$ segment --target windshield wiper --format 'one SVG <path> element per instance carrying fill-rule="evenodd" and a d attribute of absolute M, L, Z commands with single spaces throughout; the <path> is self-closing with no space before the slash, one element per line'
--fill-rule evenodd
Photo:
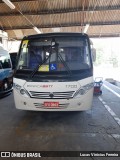
<path fill-rule="evenodd" d="M 46 59 L 43 60 L 45 61 L 40 62 L 42 63 L 38 65 L 32 72 L 29 77 L 29 78 L 33 78 L 35 74 L 42 65 L 47 62 L 47 61 L 50 57 L 52 53 L 52 51 Z"/>
<path fill-rule="evenodd" d="M 67 71 L 70 76 L 72 76 L 72 73 L 66 62 L 65 62 L 60 53 L 58 53 L 58 57 L 63 64 Z"/>
<path fill-rule="evenodd" d="M 29 78 L 33 78 L 35 74 L 42 65 L 47 62 L 47 59 L 48 61 L 51 56 L 53 52 L 52 51 L 52 47 L 55 47 L 56 48 L 56 52 L 58 55 L 58 57 L 66 69 L 69 75 L 72 76 L 72 73 L 66 62 L 64 60 L 61 55 L 58 51 L 58 48 L 59 44 L 55 42 L 54 38 L 51 43 L 51 47 L 49 56 L 42 62 L 40 62 L 42 63 L 38 65 L 32 72 L 29 77 Z M 56 44 L 52 45 L 52 43 L 53 42 Z"/>

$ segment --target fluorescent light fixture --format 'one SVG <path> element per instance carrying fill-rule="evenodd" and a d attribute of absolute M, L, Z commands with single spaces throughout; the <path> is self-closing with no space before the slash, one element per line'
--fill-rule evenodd
<path fill-rule="evenodd" d="M 38 33 L 42 33 L 37 27 L 33 27 L 34 30 Z"/>
<path fill-rule="evenodd" d="M 85 29 L 84 27 L 83 33 L 86 33 L 90 25 L 91 24 L 86 24 Z"/>
<path fill-rule="evenodd" d="M 11 9 L 15 9 L 15 5 L 9 0 L 2 0 L 5 4 L 6 2 L 6 6 L 7 4 Z"/>

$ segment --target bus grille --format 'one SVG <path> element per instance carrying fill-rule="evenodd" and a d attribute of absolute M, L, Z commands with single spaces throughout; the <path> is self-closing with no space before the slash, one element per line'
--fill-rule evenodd
<path fill-rule="evenodd" d="M 63 92 L 39 92 L 31 91 L 29 92 L 31 97 L 33 98 L 46 99 L 68 99 L 73 98 L 73 95 L 75 91 Z"/>

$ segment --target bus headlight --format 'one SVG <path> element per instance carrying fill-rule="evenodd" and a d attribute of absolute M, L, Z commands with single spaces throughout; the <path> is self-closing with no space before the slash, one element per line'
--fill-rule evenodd
<path fill-rule="evenodd" d="M 88 84 L 84 86 L 83 87 L 85 91 L 87 91 L 94 87 L 94 83 L 89 83 L 91 84 Z"/>
<path fill-rule="evenodd" d="M 84 86 L 83 86 L 78 90 L 76 91 L 73 97 L 75 97 L 79 95 L 83 95 L 87 93 L 92 87 L 93 89 L 94 84 L 93 86 L 93 83 L 89 83 L 91 84 L 88 84 Z"/>
<path fill-rule="evenodd" d="M 13 89 L 14 87 L 17 91 L 21 91 L 20 90 L 22 87 L 19 85 L 15 83 L 13 83 Z"/>
<path fill-rule="evenodd" d="M 15 83 L 13 85 L 14 89 L 16 89 L 21 95 L 25 97 L 29 97 L 29 96 L 26 90 L 25 90 L 19 85 Z"/>
<path fill-rule="evenodd" d="M 28 93 L 23 89 L 21 89 L 20 92 L 21 95 L 25 97 L 29 97 Z"/>
<path fill-rule="evenodd" d="M 82 88 L 81 88 L 78 93 L 78 94 L 83 95 L 85 94 L 85 90 Z"/>
<path fill-rule="evenodd" d="M 25 94 L 25 90 L 23 89 L 21 89 L 20 92 L 23 96 Z"/>

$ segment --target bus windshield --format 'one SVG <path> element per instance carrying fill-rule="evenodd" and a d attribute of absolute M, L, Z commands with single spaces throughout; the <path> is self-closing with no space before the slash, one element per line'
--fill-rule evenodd
<path fill-rule="evenodd" d="M 4 55 L 6 56 L 0 56 L 0 69 L 4 69 L 11 68 L 11 66 L 12 68 L 10 59 L 9 55 Z"/>
<path fill-rule="evenodd" d="M 21 45 L 20 54 L 17 69 L 20 70 L 30 70 L 34 72 L 35 70 L 39 72 L 57 72 L 57 71 L 61 72 L 66 71 L 70 71 L 74 72 L 75 70 L 79 70 L 88 69 L 91 67 L 88 40 L 85 38 L 69 36 L 69 37 L 59 37 L 54 36 L 56 37 L 50 37 L 38 38 L 27 40 L 23 40 L 22 44 Z"/>

